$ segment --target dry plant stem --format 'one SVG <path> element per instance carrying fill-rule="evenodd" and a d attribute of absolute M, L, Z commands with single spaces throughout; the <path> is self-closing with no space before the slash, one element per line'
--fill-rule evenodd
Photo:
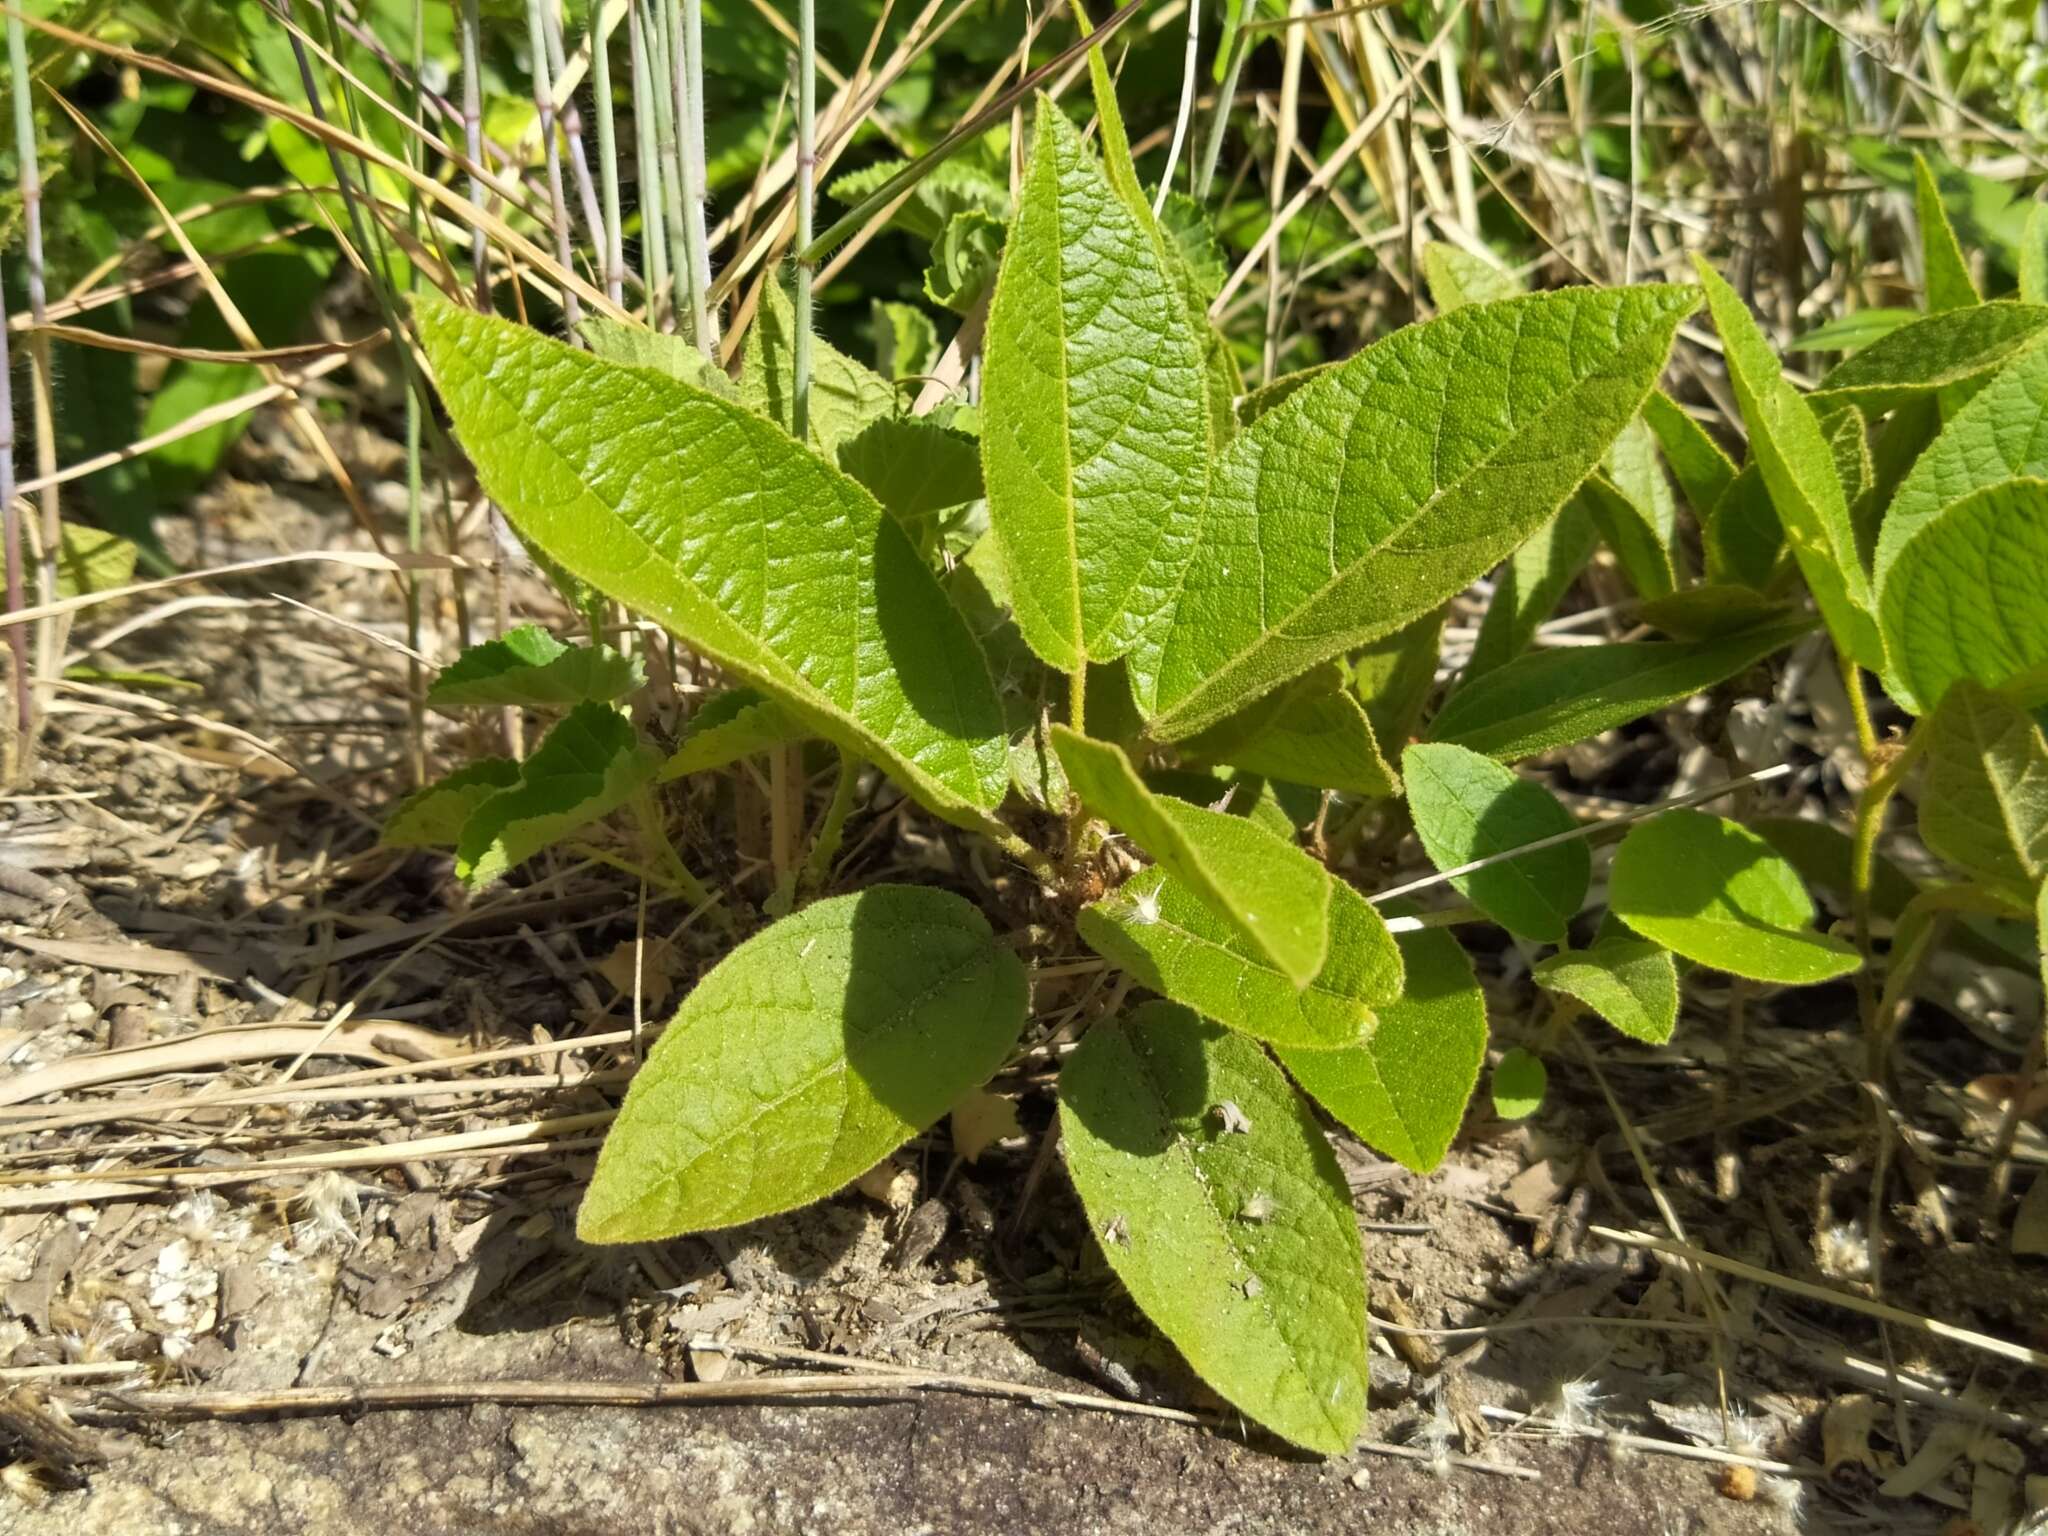
<path fill-rule="evenodd" d="M 2048 1051 L 2048 1029 L 2035 1030 L 2017 1073 L 1994 1140 L 1991 1162 L 1979 1208 L 1978 1228 L 1981 1239 L 1997 1232 L 1999 1208 L 2009 1187 L 2013 1151 L 2019 1128 L 2043 1065 L 2044 1051 Z"/>
<path fill-rule="evenodd" d="M 1161 213 L 1172 187 L 1173 177 L 1184 146 L 1197 92 L 1199 28 L 1202 0 L 1189 0 L 1187 34 L 1181 95 L 1166 162 L 1155 198 L 1153 210 L 1155 217 Z"/>
<path fill-rule="evenodd" d="M 565 271 L 573 267 L 570 219 L 564 192 L 560 151 L 555 129 L 555 114 L 542 0 L 528 0 L 527 8 L 533 94 L 540 125 L 549 198 L 550 222 L 557 260 Z M 572 332 L 581 319 L 581 309 L 572 290 L 563 290 L 564 317 Z"/>
<path fill-rule="evenodd" d="M 590 0 L 589 42 L 593 61 L 592 75 L 602 193 L 603 265 L 606 290 L 615 303 L 623 303 L 624 271 L 615 112 L 612 88 L 610 34 L 603 0 Z"/>
<path fill-rule="evenodd" d="M 46 322 L 46 311 L 41 184 L 23 25 L 18 14 L 9 10 L 6 25 L 25 237 L 26 282 L 31 322 L 40 330 Z M 40 590 L 53 598 L 56 593 L 56 572 L 61 539 L 54 416 L 51 344 L 48 335 L 36 334 L 30 340 L 32 403 L 40 497 Z M 47 688 L 61 670 L 62 622 L 53 618 L 37 625 L 37 673 Z M 35 743 L 35 720 L 26 723 L 19 744 L 19 771 L 25 776 L 32 772 Z"/>
<path fill-rule="evenodd" d="M 15 417 L 11 381 L 12 372 L 5 321 L 4 297 L 0 297 L 0 518 L 4 518 L 6 612 L 11 616 L 25 610 L 21 519 L 14 484 Z M 7 777 L 12 782 L 24 773 L 27 744 L 33 727 L 33 703 L 30 681 L 27 629 L 19 621 L 6 626 L 15 709 L 8 745 Z"/>
<path fill-rule="evenodd" d="M 463 77 L 462 114 L 466 154 L 472 167 L 482 166 L 480 42 L 479 0 L 462 0 L 460 24 L 460 45 Z M 479 309 L 488 312 L 491 308 L 487 236 L 480 218 L 471 223 L 471 254 L 475 302 Z M 473 168 L 467 181 L 470 206 L 480 211 L 483 206 L 483 190 L 480 177 Z"/>
<path fill-rule="evenodd" d="M 1223 145 L 1248 45 L 1245 27 L 1241 24 L 1232 40 L 1221 82 L 1210 117 L 1201 160 L 1191 193 L 1196 201 L 1206 204 L 1220 160 Z"/>
<path fill-rule="evenodd" d="M 544 26 L 551 97 L 556 100 L 556 117 L 568 155 L 568 162 L 593 250 L 592 263 L 603 281 L 609 244 L 602 211 L 591 175 L 583 134 L 581 116 L 574 92 L 564 92 L 559 88 L 566 67 L 561 16 L 554 0 L 547 0 L 541 11 Z"/>

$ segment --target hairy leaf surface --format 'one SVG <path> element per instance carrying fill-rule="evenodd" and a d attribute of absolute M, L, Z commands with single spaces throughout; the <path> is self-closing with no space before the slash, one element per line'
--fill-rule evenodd
<path fill-rule="evenodd" d="M 1347 1184 L 1322 1133 L 1284 1076 L 1254 1042 L 1204 1022 L 1184 1008 L 1155 1002 L 1091 1031 L 1061 1071 L 1060 1119 L 1068 1166 L 1103 1253 L 1132 1296 L 1209 1386 L 1251 1417 L 1294 1443 L 1331 1456 L 1350 1452 L 1364 1418 L 1367 1380 L 1365 1295 L 1361 1248 Z"/>
<path fill-rule="evenodd" d="M 897 414 L 901 398 L 893 383 L 814 335 L 811 344 L 812 372 L 808 416 L 810 442 L 830 459 L 844 443 L 873 424 Z M 794 432 L 796 315 L 793 301 L 778 279 L 764 284 L 762 300 L 747 341 L 739 387 L 741 401 L 788 431 Z"/>
<path fill-rule="evenodd" d="M 1252 952 L 1271 964 L 1297 988 L 1306 987 L 1321 970 L 1328 951 L 1331 875 L 1306 854 L 1243 819 L 1151 794 L 1119 747 L 1079 736 L 1061 724 L 1053 726 L 1053 743 L 1075 793 L 1163 867 L 1181 880 L 1244 940 Z"/>
<path fill-rule="evenodd" d="M 1170 600 L 1191 548 L 1209 459 L 1203 357 L 1184 299 L 1138 212 L 1127 206 L 1063 112 L 1041 99 L 1034 150 L 991 308 L 985 359 L 982 444 L 991 523 L 1008 567 L 1013 607 L 1024 638 L 1047 664 L 1067 672 L 1121 655 Z"/>
<path fill-rule="evenodd" d="M 1890 333 L 1831 370 L 1813 396 L 1817 404 L 1857 404 L 1873 415 L 1976 379 L 2003 365 L 2048 330 L 2048 307 L 2001 300 L 1931 315 Z"/>
<path fill-rule="evenodd" d="M 1889 657 L 1887 689 L 1901 705 L 1922 713 L 1937 706 L 1953 684 L 1966 679 L 1990 688 L 2012 685 L 2034 700 L 2048 699 L 2048 480 L 2004 480 L 1967 495 L 1924 524 L 1897 553 L 1887 571 L 1880 607 Z"/>
<path fill-rule="evenodd" d="M 806 739 L 813 734 L 800 719 L 777 702 L 752 688 L 737 688 L 714 695 L 699 706 L 691 718 L 676 749 L 663 766 L 660 776 L 664 782 L 693 773 L 715 770 L 749 757 Z"/>
<path fill-rule="evenodd" d="M 551 728 L 538 747 L 519 765 L 519 782 L 480 801 L 464 825 L 457 846 L 456 873 L 474 888 L 484 887 L 554 842 L 618 809 L 654 779 L 661 761 L 659 752 L 639 741 L 631 722 L 605 703 L 580 703 Z"/>
<path fill-rule="evenodd" d="M 1952 688 L 1923 728 L 1930 733 L 1925 777 L 1919 801 L 1921 834 L 1927 846 L 1956 867 L 2026 899 L 2048 874 L 2048 744 L 2038 723 L 2011 700 L 1967 681 Z"/>
<path fill-rule="evenodd" d="M 1752 454 L 1802 572 L 1838 645 L 1861 664 L 1877 670 L 1883 663 L 1869 583 L 1860 560 L 1848 503 L 1826 438 L 1812 407 L 1785 378 L 1778 359 L 1743 300 L 1701 259 L 1695 258 L 1716 327 L 1724 343 L 1729 376 L 1750 435 Z"/>
<path fill-rule="evenodd" d="M 1578 823 L 1548 790 L 1488 757 L 1458 745 L 1422 744 L 1409 747 L 1403 755 L 1404 776 L 1416 830 L 1430 859 L 1442 872 L 1510 852 L 1547 838 L 1576 831 Z M 1453 878 L 1450 883 L 1489 916 L 1518 936 L 1549 943 L 1561 942 L 1570 921 L 1584 903 L 1590 880 L 1590 855 L 1583 839 L 1526 853 Z"/>
<path fill-rule="evenodd" d="M 455 848 L 466 823 L 478 806 L 498 792 L 520 783 L 520 764 L 508 758 L 488 757 L 476 760 L 411 794 L 391 813 L 381 837 L 382 846 L 417 848 Z"/>
<path fill-rule="evenodd" d="M 1812 930 L 1815 906 L 1795 870 L 1763 839 L 1734 823 L 1696 810 L 1678 808 L 1638 824 L 1622 842 L 1610 873 L 1609 900 L 1612 913 L 1638 934 L 1700 964 L 1755 980 L 1805 986 L 1851 973 L 1862 963 L 1854 947 Z"/>
<path fill-rule="evenodd" d="M 1280 1050 L 1280 1059 L 1304 1089 L 1335 1117 L 1377 1151 L 1422 1174 L 1438 1167 L 1460 1124 L 1484 1060 L 1488 1033 L 1485 998 L 1463 949 L 1446 929 L 1421 929 L 1397 936 L 1407 978 L 1399 999 L 1380 1006 L 1378 1026 L 1363 1043 L 1341 1050 Z"/>
<path fill-rule="evenodd" d="M 1138 873 L 1113 894 L 1083 909 L 1077 918 L 1082 939 L 1142 985 L 1239 1032 L 1280 1046 L 1318 1049 L 1355 1045 L 1373 1029 L 1379 1008 L 1400 996 L 1403 974 L 1400 953 L 1383 919 L 1345 880 L 1328 881 L 1329 952 L 1319 973 L 1302 989 L 1249 946 L 1241 935 L 1183 881 L 1155 868 Z"/>
<path fill-rule="evenodd" d="M 796 707 L 834 742 L 886 767 L 928 808 L 964 824 L 981 825 L 1008 787 L 1001 707 L 979 645 L 909 541 L 866 490 L 794 443 L 779 429 L 737 405 L 647 370 L 612 365 L 502 321 L 423 299 L 418 318 L 446 402 L 486 488 L 526 539 L 606 595 L 656 619 L 696 650 Z"/>
<path fill-rule="evenodd" d="M 572 705 L 587 700 L 610 703 L 642 685 L 645 675 L 638 661 L 605 647 L 570 646 L 556 639 L 539 625 L 529 624 L 510 629 L 500 637 L 471 646 L 439 673 L 427 694 L 426 704 L 437 709 L 492 706 L 543 707 Z"/>
<path fill-rule="evenodd" d="M 1676 327 L 1698 302 L 1696 289 L 1646 286 L 1617 290 L 1574 290 L 1472 307 L 1394 334 L 1301 389 L 1233 440 L 1216 469 L 1200 535 L 1169 620 L 1132 657 L 1134 688 L 1157 740 L 1185 738 L 1325 659 L 1395 629 L 1442 603 L 1506 555 L 1557 510 L 1632 417 L 1663 367 Z"/>
<path fill-rule="evenodd" d="M 1670 951 L 1648 941 L 1609 937 L 1584 950 L 1565 950 L 1544 959 L 1534 967 L 1534 977 L 1542 986 L 1577 1000 L 1624 1034 L 1649 1044 L 1666 1044 L 1674 1032 L 1679 1010 L 1679 989 L 1676 967 Z"/>
<path fill-rule="evenodd" d="M 1423 248 L 1423 269 L 1430 296 L 1440 312 L 1447 313 L 1470 305 L 1495 302 L 1523 295 L 1527 289 L 1513 274 L 1477 255 L 1453 245 L 1432 241 Z"/>
<path fill-rule="evenodd" d="M 998 943 L 982 914 L 957 895 L 934 889 L 885 884 L 803 908 L 735 948 L 697 984 L 631 1084 L 578 1215 L 578 1236 L 588 1242 L 645 1242 L 745 1222 L 828 1196 L 939 1119 L 964 1092 L 988 1079 L 1014 1044 L 1026 1017 L 1028 987 L 1021 962 Z"/>
<path fill-rule="evenodd" d="M 1528 1118 L 1540 1109 L 1547 1092 L 1547 1070 L 1541 1058 L 1518 1046 L 1506 1051 L 1495 1068 L 1491 1083 L 1491 1096 L 1495 1112 L 1501 1119 L 1514 1121 Z"/>
<path fill-rule="evenodd" d="M 1369 718 L 1344 684 L 1342 669 L 1333 663 L 1278 691 L 1182 744 L 1184 759 L 1223 764 L 1278 780 L 1348 793 L 1388 799 L 1399 794 L 1399 780 L 1382 754 Z"/>
<path fill-rule="evenodd" d="M 1979 304 L 1981 298 L 1943 201 L 1939 187 L 1923 155 L 1914 154 L 1915 207 L 1922 248 L 1926 307 L 1929 313 L 1940 313 Z"/>
<path fill-rule="evenodd" d="M 1650 713 L 1732 677 L 1810 632 L 1812 622 L 1803 615 L 1714 639 L 1692 642 L 1637 642 L 1534 651 L 1456 690 L 1430 725 L 1430 738 L 1510 761 L 1594 735 Z"/>
<path fill-rule="evenodd" d="M 1661 389 L 1647 397 L 1642 413 L 1691 508 L 1705 522 L 1737 476 L 1736 466 L 1706 429 Z"/>
<path fill-rule="evenodd" d="M 1467 682 L 1512 660 L 1526 650 L 1539 625 L 1550 617 L 1601 541 L 1601 531 L 1580 492 L 1518 548 L 1495 575 L 1493 592 L 1463 676 Z"/>

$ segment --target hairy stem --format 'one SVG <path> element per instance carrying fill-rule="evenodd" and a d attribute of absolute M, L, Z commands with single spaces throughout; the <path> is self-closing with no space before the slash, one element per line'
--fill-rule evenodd
<path fill-rule="evenodd" d="M 565 274 L 574 269 L 569 215 L 564 192 L 560 150 L 556 134 L 556 119 L 543 0 L 528 0 L 527 11 L 531 58 L 532 90 L 540 127 L 549 197 L 549 216 L 557 259 Z M 562 287 L 563 316 L 572 331 L 581 319 L 581 305 L 566 283 Z"/>
<path fill-rule="evenodd" d="M 623 301 L 624 274 L 616 129 L 611 73 L 610 36 L 604 0 L 591 0 L 589 33 L 592 58 L 593 93 L 597 124 L 599 165 L 602 191 L 602 260 L 606 293 L 616 304 Z"/>
<path fill-rule="evenodd" d="M 640 261 L 649 327 L 661 329 L 660 305 L 669 287 L 667 233 L 662 163 L 658 146 L 659 92 L 650 60 L 644 6 L 635 0 L 628 12 L 629 59 L 632 82 L 638 179 L 636 193 L 641 220 Z"/>

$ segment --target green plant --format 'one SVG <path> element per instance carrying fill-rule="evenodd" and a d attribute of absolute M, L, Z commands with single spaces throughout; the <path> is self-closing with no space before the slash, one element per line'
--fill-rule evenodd
<path fill-rule="evenodd" d="M 1416 1170 L 1440 1161 L 1475 1089 L 1487 1050 L 1486 1002 L 1450 926 L 1486 920 L 1551 953 L 1534 970 L 1556 1005 L 1545 1033 L 1501 1057 L 1491 1098 L 1508 1118 L 1540 1105 L 1548 1045 L 1584 1011 L 1652 1044 L 1676 1027 L 1681 961 L 1776 986 L 1859 978 L 1875 1076 L 1902 990 L 1944 923 L 1987 915 L 2031 922 L 2048 856 L 2048 599 L 2036 577 L 2048 555 L 2048 308 L 1965 301 L 1879 336 L 1802 394 L 1725 282 L 1511 295 L 1444 255 L 1430 264 L 1441 313 L 1331 367 L 1248 396 L 1211 326 L 1186 244 L 1151 211 L 1098 51 L 1090 54 L 1103 157 L 1044 100 L 990 305 L 980 408 L 919 418 L 889 380 L 821 344 L 772 285 L 736 384 L 685 341 L 606 323 L 584 328 L 585 351 L 492 316 L 423 297 L 415 318 L 442 398 L 486 490 L 551 569 L 662 628 L 733 681 L 664 757 L 613 705 L 639 683 L 630 659 L 521 632 L 465 657 L 436 685 L 437 702 L 567 708 L 530 758 L 473 764 L 407 802 L 390 837 L 449 845 L 474 884 L 621 808 L 634 810 L 655 879 L 711 902 L 662 829 L 659 781 L 818 740 L 838 752 L 837 788 L 800 871 L 786 868 L 765 926 L 700 981 L 633 1081 L 578 1219 L 587 1240 L 631 1243 L 742 1222 L 831 1195 L 1013 1059 L 1032 1021 L 1022 928 L 1001 934 L 960 894 L 889 883 L 823 899 L 856 783 L 871 766 L 934 817 L 1002 849 L 1121 978 L 1062 1065 L 1057 1094 L 1066 1159 L 1107 1265 L 1218 1393 L 1285 1438 L 1323 1453 L 1349 1449 L 1365 1413 L 1365 1275 L 1348 1193 L 1310 1105 Z M 1683 806 L 1632 819 L 1614 855 L 1599 929 L 1584 928 L 1595 832 L 1513 764 L 1718 686 L 1815 631 L 1803 589 L 1842 660 L 1870 773 L 1847 846 L 1852 939 L 1815 927 L 1826 849 Z M 1721 334 L 1751 449 L 1742 469 L 1657 386 L 1678 329 L 1704 299 Z M 1531 635 L 1599 543 L 1608 546 L 1657 640 L 1536 651 Z M 1878 913 L 1873 861 L 1886 804 L 1924 761 L 1923 836 L 1963 874 Z M 1343 875 L 1343 853 L 1408 820 L 1458 906 L 1367 898 Z M 1445 603 L 1506 560 L 1477 657 L 1413 742 Z M 1921 720 L 1901 744 L 1879 741 L 1865 701 L 1865 668 Z M 1701 530 L 1704 576 L 1696 579 L 1663 459 Z"/>

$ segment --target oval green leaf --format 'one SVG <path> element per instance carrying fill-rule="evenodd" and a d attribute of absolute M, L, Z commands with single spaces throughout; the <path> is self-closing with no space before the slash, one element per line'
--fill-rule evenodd
<path fill-rule="evenodd" d="M 1512 1121 L 1526 1119 L 1540 1109 L 1547 1091 L 1547 1070 L 1541 1059 L 1524 1049 L 1514 1048 L 1507 1051 L 1494 1069 L 1491 1085 L 1491 1097 L 1496 1114 L 1503 1119 Z"/>
<path fill-rule="evenodd" d="M 1456 594 L 1513 550 L 1559 508 L 1637 411 L 1664 366 L 1677 325 L 1698 305 L 1697 289 L 1640 285 L 1616 290 L 1573 290 L 1474 306 L 1398 332 L 1310 383 L 1233 439 L 1216 466 L 1199 538 L 1168 618 L 1131 654 L 1134 690 L 1160 741 L 1190 736 L 1326 659 L 1401 627 Z"/>
<path fill-rule="evenodd" d="M 425 700 L 430 707 L 443 710 L 490 706 L 541 707 L 573 705 L 584 701 L 611 702 L 636 689 L 645 679 L 640 663 L 607 647 L 566 646 L 538 625 L 528 624 L 506 631 L 501 637 L 469 647 L 436 677 Z"/>
<path fill-rule="evenodd" d="M 1364 1042 L 1342 1050 L 1279 1050 L 1280 1059 L 1304 1090 L 1365 1143 L 1417 1173 L 1430 1173 L 1440 1164 L 1457 1131 L 1483 1065 L 1488 1035 L 1486 1002 L 1464 950 L 1446 929 L 1420 929 L 1397 936 L 1406 978 L 1401 998 L 1378 1007 L 1379 1024 Z"/>
<path fill-rule="evenodd" d="M 880 884 L 858 894 L 819 902 L 776 923 L 733 950 L 697 984 L 632 1081 L 578 1214 L 577 1235 L 587 1242 L 644 1242 L 743 1223 L 828 1196 L 940 1118 L 963 1092 L 988 1080 L 1014 1044 L 1026 1018 L 1028 990 L 1022 964 L 994 936 L 983 914 L 955 894 L 927 888 Z"/>
<path fill-rule="evenodd" d="M 1679 1009 L 1679 987 L 1676 966 L 1670 952 L 1651 942 L 1610 936 L 1583 950 L 1567 950 L 1545 958 L 1533 970 L 1539 984 L 1585 1005 L 1626 1036 L 1651 1044 L 1666 1044 L 1674 1033 Z"/>
<path fill-rule="evenodd" d="M 1256 1044 L 1170 1004 L 1154 1003 L 1092 1030 L 1061 1071 L 1060 1120 L 1068 1167 L 1105 1257 L 1134 1299 L 1208 1385 L 1247 1415 L 1288 1440 L 1328 1456 L 1350 1452 L 1364 1419 L 1367 1383 L 1365 1292 L 1361 1246 L 1348 1188 L 1323 1134 L 1290 1084 Z"/>
<path fill-rule="evenodd" d="M 1548 790 L 1488 757 L 1454 744 L 1423 744 L 1410 747 L 1403 757 L 1404 776 L 1416 830 L 1432 863 L 1442 872 L 1512 852 L 1532 843 L 1578 830 L 1578 823 Z M 1521 937 L 1549 943 L 1561 942 L 1570 921 L 1584 903 L 1591 875 L 1590 852 L 1582 839 L 1524 853 L 1452 878 L 1451 884 L 1496 922 Z"/>
<path fill-rule="evenodd" d="M 422 298 L 417 318 L 441 391 L 483 482 L 523 536 L 578 578 L 664 627 L 730 671 L 794 705 L 833 742 L 889 769 L 921 804 L 961 824 L 982 827 L 1009 787 L 1001 706 L 981 648 L 905 535 L 865 489 L 790 440 L 781 430 L 737 405 L 649 370 L 613 365 L 503 321 Z"/>
<path fill-rule="evenodd" d="M 1765 840 L 1734 823 L 1696 810 L 1679 808 L 1638 824 L 1621 843 L 1612 867 L 1608 897 L 1613 914 L 1637 934 L 1702 965 L 1754 980 L 1794 985 L 1813 984 L 1849 974 L 1861 965 L 1857 951 L 1842 941 L 1813 931 L 1814 903 L 1795 870 Z"/>

